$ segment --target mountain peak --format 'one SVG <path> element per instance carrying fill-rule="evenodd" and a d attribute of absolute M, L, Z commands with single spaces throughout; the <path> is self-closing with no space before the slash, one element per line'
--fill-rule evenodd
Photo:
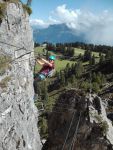
<path fill-rule="evenodd" d="M 33 33 L 34 39 L 35 42 L 42 43 L 46 41 L 53 43 L 60 43 L 58 42 L 62 43 L 69 42 L 74 42 L 78 41 L 83 42 L 85 41 L 84 38 L 83 34 L 82 36 L 74 33 L 72 29 L 70 29 L 67 25 L 63 23 L 64 24 L 57 24 L 51 25 L 47 28 L 43 29 L 35 29 Z"/>
<path fill-rule="evenodd" d="M 55 28 L 66 29 L 66 28 L 69 29 L 65 23 L 61 23 L 63 24 L 53 24 L 48 27 L 49 28 Z"/>

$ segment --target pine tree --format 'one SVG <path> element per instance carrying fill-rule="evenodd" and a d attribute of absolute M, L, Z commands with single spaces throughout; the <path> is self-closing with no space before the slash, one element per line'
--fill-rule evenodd
<path fill-rule="evenodd" d="M 46 104 L 46 100 L 47 102 L 49 97 L 48 96 L 48 90 L 46 81 L 44 81 L 42 82 L 43 86 L 42 84 L 42 89 L 43 99 Z"/>
<path fill-rule="evenodd" d="M 103 56 L 102 55 L 101 51 L 100 53 L 99 51 L 99 57 Z"/>
<path fill-rule="evenodd" d="M 96 74 L 95 71 L 92 75 L 92 82 L 96 82 Z"/>
<path fill-rule="evenodd" d="M 99 63 L 102 64 L 105 60 L 105 59 L 104 55 L 101 55 L 100 58 Z"/>
<path fill-rule="evenodd" d="M 74 62 L 71 66 L 71 71 L 73 75 L 74 73 Z"/>
<path fill-rule="evenodd" d="M 95 56 L 93 55 L 89 60 L 89 65 L 95 65 L 96 61 L 95 60 Z"/>
<path fill-rule="evenodd" d="M 77 66 L 77 63 L 75 63 L 74 66 L 74 73 L 76 77 Z"/>
<path fill-rule="evenodd" d="M 101 87 L 105 82 L 106 84 L 106 79 L 104 74 L 102 74 L 101 77 Z"/>
<path fill-rule="evenodd" d="M 56 71 L 56 75 L 58 81 L 59 80 L 61 79 L 60 74 L 60 73 Z"/>
<path fill-rule="evenodd" d="M 90 60 L 92 55 L 90 50 L 86 50 L 84 54 L 83 59 L 85 61 L 89 61 Z"/>
<path fill-rule="evenodd" d="M 74 84 L 75 80 L 75 76 L 73 74 L 70 79 L 71 83 Z"/>
<path fill-rule="evenodd" d="M 101 75 L 99 74 L 98 73 L 96 77 L 96 81 L 100 86 L 101 82 Z"/>
<path fill-rule="evenodd" d="M 40 118 L 39 119 L 39 123 L 40 131 L 40 135 L 42 135 L 42 138 L 48 138 L 46 137 L 47 135 L 47 129 L 48 131 L 47 120 L 46 121 L 45 117 L 42 117 Z"/>
<path fill-rule="evenodd" d="M 97 82 L 93 82 L 93 91 L 97 93 L 97 91 L 98 93 L 100 89 L 98 83 Z"/>
<path fill-rule="evenodd" d="M 70 64 L 68 62 L 65 68 L 65 74 L 66 72 L 65 77 L 69 77 L 70 73 Z"/>
<path fill-rule="evenodd" d="M 62 82 L 60 82 L 62 86 L 65 86 L 65 82 L 66 84 L 65 80 L 65 76 L 63 71 L 60 71 L 61 81 Z"/>
<path fill-rule="evenodd" d="M 78 57 L 79 60 L 82 60 L 83 58 L 82 54 L 80 53 Z"/>
<path fill-rule="evenodd" d="M 83 68 L 82 62 L 78 62 L 76 68 L 76 76 L 78 79 L 84 70 L 84 66 Z"/>
<path fill-rule="evenodd" d="M 80 86 L 80 88 L 83 88 L 86 92 L 88 90 L 90 86 L 89 83 L 90 82 L 84 81 L 83 81 Z"/>

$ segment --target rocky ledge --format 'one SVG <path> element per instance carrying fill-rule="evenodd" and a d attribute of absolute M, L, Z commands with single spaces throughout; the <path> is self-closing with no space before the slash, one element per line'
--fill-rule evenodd
<path fill-rule="evenodd" d="M 60 96 L 55 106 L 54 107 L 53 111 L 49 116 L 48 126 L 49 128 L 49 135 L 47 141 L 43 147 L 43 150 L 113 150 L 113 128 L 112 123 L 107 117 L 105 108 L 107 107 L 106 105 L 101 98 L 94 94 L 90 94 L 86 96 L 83 92 L 75 90 L 69 90 Z"/>

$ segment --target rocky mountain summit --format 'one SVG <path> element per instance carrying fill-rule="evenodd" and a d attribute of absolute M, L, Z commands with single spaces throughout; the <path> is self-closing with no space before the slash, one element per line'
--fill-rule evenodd
<path fill-rule="evenodd" d="M 101 98 L 94 94 L 85 95 L 83 92 L 76 90 L 69 90 L 61 95 L 55 105 L 53 111 L 49 116 L 48 126 L 49 130 L 49 135 L 47 140 L 43 148 L 43 150 L 113 150 L 113 130 L 112 121 L 107 118 L 106 109 L 108 107 L 107 104 L 108 104 L 106 100 L 102 100 Z"/>
<path fill-rule="evenodd" d="M 79 33 L 76 31 L 74 31 L 71 29 L 65 24 L 53 24 L 55 25 L 50 25 L 49 27 L 42 29 L 38 29 L 37 27 L 33 26 L 32 25 L 33 31 L 33 37 L 35 42 L 38 43 L 42 43 L 48 41 L 46 42 L 55 43 L 60 43 L 73 42 L 77 41 L 78 43 L 78 41 L 81 42 L 86 42 L 85 35 L 83 33 Z"/>
<path fill-rule="evenodd" d="M 34 94 L 33 85 L 33 67 L 34 51 L 33 53 L 34 46 L 31 28 L 29 24 L 29 16 L 23 8 L 22 3 L 17 0 L 13 1 L 6 1 L 0 0 L 0 11 L 4 13 L 0 19 L 0 150 L 41 150 L 41 144 L 37 126 L 38 118 L 38 113 L 35 107 L 33 99 Z"/>

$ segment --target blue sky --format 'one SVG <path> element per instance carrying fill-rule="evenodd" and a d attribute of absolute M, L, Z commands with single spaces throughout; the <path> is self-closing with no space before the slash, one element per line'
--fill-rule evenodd
<path fill-rule="evenodd" d="M 105 10 L 112 11 L 113 9 L 113 0 L 32 0 L 32 5 L 31 5 L 33 12 L 31 16 L 32 19 L 36 19 L 39 18 L 37 19 L 47 20 L 52 11 L 54 11 L 56 8 L 57 7 L 61 5 L 66 4 L 69 9 L 76 9 L 87 10 L 92 12 L 96 14 L 100 13 Z M 25 2 L 27 1 L 25 0 L 21 0 Z"/>
<path fill-rule="evenodd" d="M 33 12 L 31 16 L 30 17 L 30 25 L 35 26 L 40 29 L 41 28 L 46 28 L 50 25 L 57 24 L 62 24 L 62 23 L 66 24 L 69 28 L 73 30 L 73 35 L 74 33 L 78 34 L 82 34 L 85 35 L 86 40 L 90 42 L 91 43 L 100 44 L 113 45 L 113 0 L 32 0 L 32 4 L 31 5 Z M 27 0 L 23 0 L 24 2 Z"/>

